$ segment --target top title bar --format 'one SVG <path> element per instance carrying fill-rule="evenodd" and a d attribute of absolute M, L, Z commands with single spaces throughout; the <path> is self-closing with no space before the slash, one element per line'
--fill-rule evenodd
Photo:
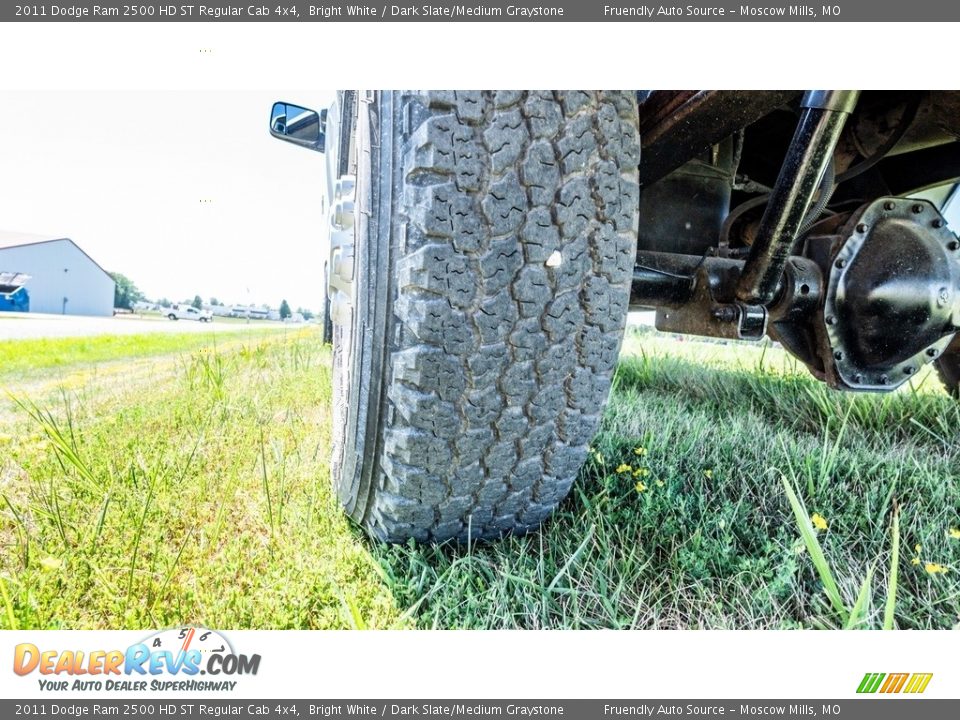
<path fill-rule="evenodd" d="M 395 22 L 399 21 L 490 22 L 702 22 L 706 21 L 729 22 L 759 21 L 764 22 L 943 22 L 960 20 L 960 4 L 931 0 L 828 0 L 829 5 L 814 1 L 807 4 L 779 2 L 723 2 L 688 4 L 649 4 L 591 0 L 516 0 L 512 2 L 458 2 L 451 0 L 388 3 L 378 2 L 311 2 L 183 4 L 160 2 L 119 3 L 111 1 L 96 3 L 84 1 L 76 2 L 0 5 L 0 21 L 9 22 L 301 22 Z"/>

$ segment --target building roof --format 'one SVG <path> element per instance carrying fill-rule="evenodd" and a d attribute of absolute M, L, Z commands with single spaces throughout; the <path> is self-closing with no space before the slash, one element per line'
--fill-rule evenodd
<path fill-rule="evenodd" d="M 95 266 L 99 269 L 112 280 L 112 276 L 80 247 L 74 241 L 69 238 L 63 237 L 56 237 L 34 234 L 18 232 L 13 232 L 0 230 L 0 250 L 26 246 L 37 245 L 63 241 L 71 244 L 89 260 Z"/>
<path fill-rule="evenodd" d="M 64 240 L 69 238 L 19 232 L 15 232 L 0 230 L 0 249 L 41 243 L 64 239 Z"/>

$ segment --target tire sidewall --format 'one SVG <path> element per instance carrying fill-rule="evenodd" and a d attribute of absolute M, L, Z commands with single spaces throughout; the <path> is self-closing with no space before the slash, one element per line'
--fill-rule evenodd
<path fill-rule="evenodd" d="M 389 203 L 392 173 L 391 156 L 393 141 L 392 92 L 361 94 L 356 105 L 356 186 L 354 223 L 353 276 L 350 298 L 350 323 L 333 323 L 334 446 L 331 478 L 338 498 L 349 516 L 358 523 L 365 521 L 372 487 L 378 471 L 379 423 L 384 402 L 382 397 L 383 373 L 387 352 L 386 344 L 390 285 Z M 379 235 L 378 228 L 386 228 L 386 238 Z M 385 225 L 381 215 L 386 215 Z"/>

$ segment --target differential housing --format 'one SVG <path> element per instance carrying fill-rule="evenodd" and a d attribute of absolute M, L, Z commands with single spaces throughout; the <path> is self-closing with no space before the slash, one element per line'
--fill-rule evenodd
<path fill-rule="evenodd" d="M 852 390 L 890 390 L 902 384 L 924 364 L 939 356 L 960 327 L 960 243 L 936 208 L 929 202 L 913 199 L 885 197 L 865 205 L 853 213 L 834 240 L 828 266 L 823 268 L 825 281 L 822 311 L 817 329 L 818 349 L 829 384 Z"/>

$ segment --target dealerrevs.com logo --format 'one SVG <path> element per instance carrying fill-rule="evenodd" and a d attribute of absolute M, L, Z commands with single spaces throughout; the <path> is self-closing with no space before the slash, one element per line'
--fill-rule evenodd
<path fill-rule="evenodd" d="M 110 691 L 114 692 L 173 691 L 233 691 L 237 684 L 236 676 L 257 675 L 261 659 L 259 654 L 238 654 L 222 634 L 205 628 L 183 627 L 159 632 L 123 650 L 107 650 L 45 649 L 31 643 L 21 643 L 15 647 L 13 670 L 19 677 L 36 674 L 40 689 L 47 691 Z"/>

